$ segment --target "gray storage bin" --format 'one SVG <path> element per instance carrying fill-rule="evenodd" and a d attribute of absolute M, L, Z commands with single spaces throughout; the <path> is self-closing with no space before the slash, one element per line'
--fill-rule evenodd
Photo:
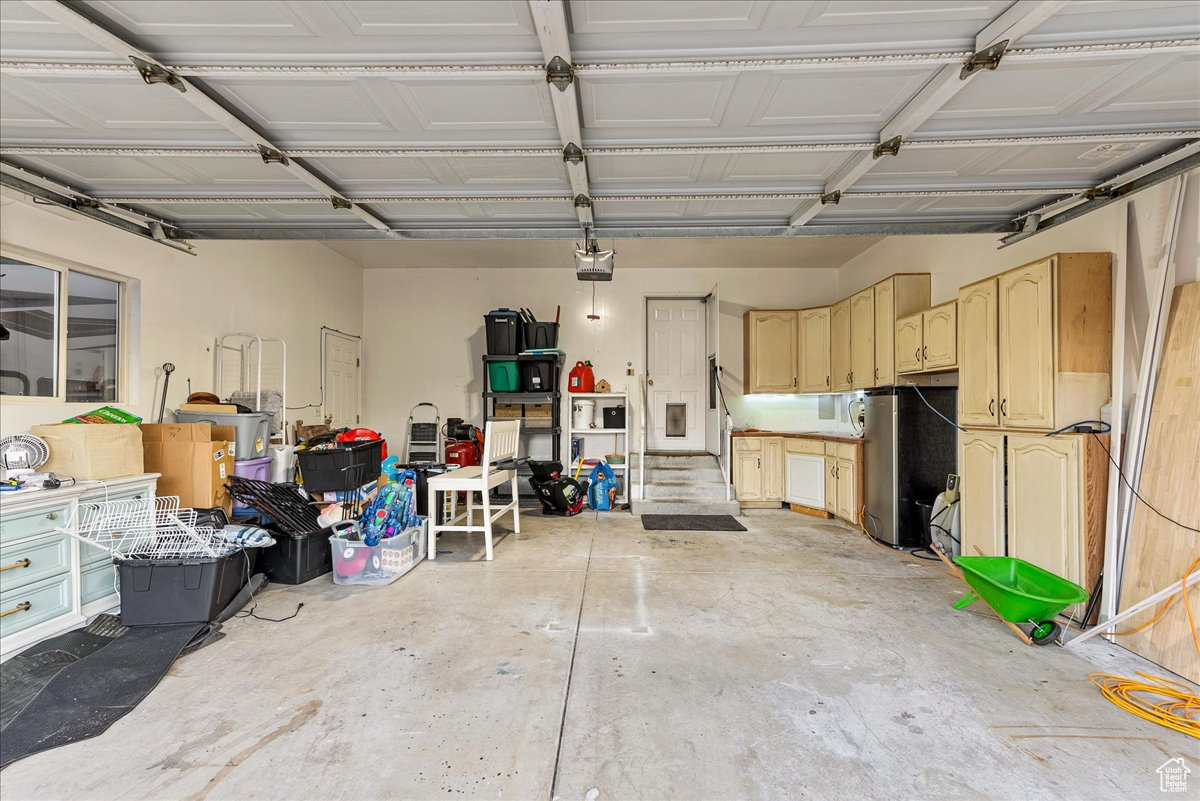
<path fill-rule="evenodd" d="M 214 425 L 230 425 L 236 427 L 236 437 L 235 460 L 241 461 L 263 457 L 268 455 L 273 415 L 269 413 L 206 413 L 186 411 L 176 411 L 177 422 L 184 423 L 209 422 Z"/>

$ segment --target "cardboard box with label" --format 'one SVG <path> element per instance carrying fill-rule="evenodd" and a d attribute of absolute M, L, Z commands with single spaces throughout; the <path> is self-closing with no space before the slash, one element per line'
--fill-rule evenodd
<path fill-rule="evenodd" d="M 52 472 L 61 477 L 70 477 L 80 480 L 108 479 L 144 473 L 143 460 L 142 433 L 135 424 L 115 424 L 99 425 L 58 423 L 32 426 L 31 432 L 46 441 L 50 452 L 49 460 L 39 469 L 45 472 Z"/>
<path fill-rule="evenodd" d="M 161 473 L 156 492 L 159 496 L 179 496 L 181 506 L 196 508 L 222 507 L 230 514 L 233 500 L 224 485 L 234 470 L 234 444 L 236 433 L 234 426 L 218 426 L 207 423 L 177 423 L 173 424 L 143 424 L 141 428 L 145 471 Z"/>

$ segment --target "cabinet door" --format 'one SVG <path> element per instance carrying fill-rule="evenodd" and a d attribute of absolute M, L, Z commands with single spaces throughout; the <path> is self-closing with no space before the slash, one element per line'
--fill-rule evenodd
<path fill-rule="evenodd" d="M 739 448 L 734 445 L 733 477 L 737 500 L 742 501 L 763 500 L 762 451 Z"/>
<path fill-rule="evenodd" d="M 800 365 L 799 386 L 800 392 L 828 392 L 831 386 L 830 363 L 830 307 L 807 309 L 799 311 L 800 345 Z"/>
<path fill-rule="evenodd" d="M 957 314 L 958 318 L 959 422 L 965 426 L 997 426 L 999 422 L 998 371 L 998 334 L 997 283 L 995 278 L 959 289 Z"/>
<path fill-rule="evenodd" d="M 850 299 L 848 298 L 831 307 L 830 328 L 831 378 L 832 390 L 838 392 L 851 390 L 851 320 Z"/>
<path fill-rule="evenodd" d="M 824 456 L 825 468 L 825 510 L 831 513 L 836 513 L 837 504 L 837 459 L 833 456 Z"/>
<path fill-rule="evenodd" d="M 999 432 L 963 432 L 960 437 L 959 470 L 961 475 L 960 505 L 961 554 L 971 556 L 1006 556 L 1004 524 L 1004 435 Z"/>
<path fill-rule="evenodd" d="M 895 365 L 898 373 L 908 373 L 919 372 L 923 366 L 921 351 L 923 343 L 923 327 L 922 313 L 900 319 L 896 324 L 895 341 Z"/>
<path fill-rule="evenodd" d="M 766 438 L 763 442 L 762 464 L 763 486 L 763 500 L 771 500 L 782 501 L 784 493 L 784 451 L 782 438 Z"/>
<path fill-rule="evenodd" d="M 952 302 L 923 312 L 923 335 L 922 358 L 925 370 L 951 367 L 955 366 L 957 358 L 957 304 Z"/>
<path fill-rule="evenodd" d="M 756 310 L 750 312 L 749 329 L 750 340 L 748 349 L 750 385 L 749 392 L 795 392 L 798 384 L 798 347 L 797 312 L 793 310 Z"/>
<path fill-rule="evenodd" d="M 1048 438 L 1040 435 L 1008 435 L 1008 533 L 1009 555 L 1023 559 L 1068 580 L 1079 583 L 1083 580 L 1082 571 L 1080 441 L 1077 437 Z"/>
<path fill-rule="evenodd" d="M 874 356 L 875 341 L 874 288 L 869 288 L 851 297 L 851 381 L 853 388 L 866 388 L 875 386 L 874 369 L 875 365 Z"/>
<path fill-rule="evenodd" d="M 896 354 L 894 339 L 896 331 L 896 323 L 894 279 L 889 278 L 874 286 L 873 306 L 875 319 L 874 326 L 874 349 L 873 386 L 895 385 L 897 368 L 895 360 Z"/>
<path fill-rule="evenodd" d="M 849 459 L 838 458 L 836 474 L 837 482 L 837 495 L 836 514 L 843 519 L 852 523 L 856 522 L 855 462 Z"/>
<path fill-rule="evenodd" d="M 998 279 L 999 313 L 999 388 L 1000 425 L 1008 427 L 1051 429 L 1053 420 L 1053 383 L 1054 361 L 1053 312 L 1053 280 L 1054 258 L 1003 273 Z"/>

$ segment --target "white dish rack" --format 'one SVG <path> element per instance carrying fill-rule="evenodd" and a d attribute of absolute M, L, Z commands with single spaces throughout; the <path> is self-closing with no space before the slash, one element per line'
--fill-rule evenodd
<path fill-rule="evenodd" d="M 230 332 L 221 334 L 216 341 L 214 386 L 220 399 L 242 404 L 257 412 L 271 413 L 274 417 L 271 435 L 280 437 L 284 444 L 288 442 L 286 395 L 287 373 L 287 345 L 283 339 L 263 337 L 253 333 Z M 273 355 L 269 356 L 265 352 L 268 345 L 272 346 Z"/>
<path fill-rule="evenodd" d="M 180 507 L 180 499 L 176 496 L 160 496 L 151 500 L 119 500 L 78 504 L 67 524 L 57 530 L 91 546 L 107 551 L 116 558 L 126 560 L 200 558 L 214 558 L 226 556 L 242 549 L 241 545 L 229 542 L 214 527 L 197 525 L 197 512 L 193 509 Z"/>

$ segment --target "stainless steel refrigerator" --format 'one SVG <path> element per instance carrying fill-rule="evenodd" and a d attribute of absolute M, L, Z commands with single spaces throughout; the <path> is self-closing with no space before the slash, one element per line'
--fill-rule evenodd
<path fill-rule="evenodd" d="M 916 501 L 932 502 L 944 488 L 948 474 L 957 473 L 956 462 L 957 430 L 933 411 L 930 407 L 955 422 L 957 387 L 920 387 L 928 406 L 913 387 L 894 387 L 867 391 L 865 400 L 864 471 L 866 510 L 863 523 L 868 531 L 882 541 L 897 546 L 915 546 L 923 544 L 927 537 Z"/>

